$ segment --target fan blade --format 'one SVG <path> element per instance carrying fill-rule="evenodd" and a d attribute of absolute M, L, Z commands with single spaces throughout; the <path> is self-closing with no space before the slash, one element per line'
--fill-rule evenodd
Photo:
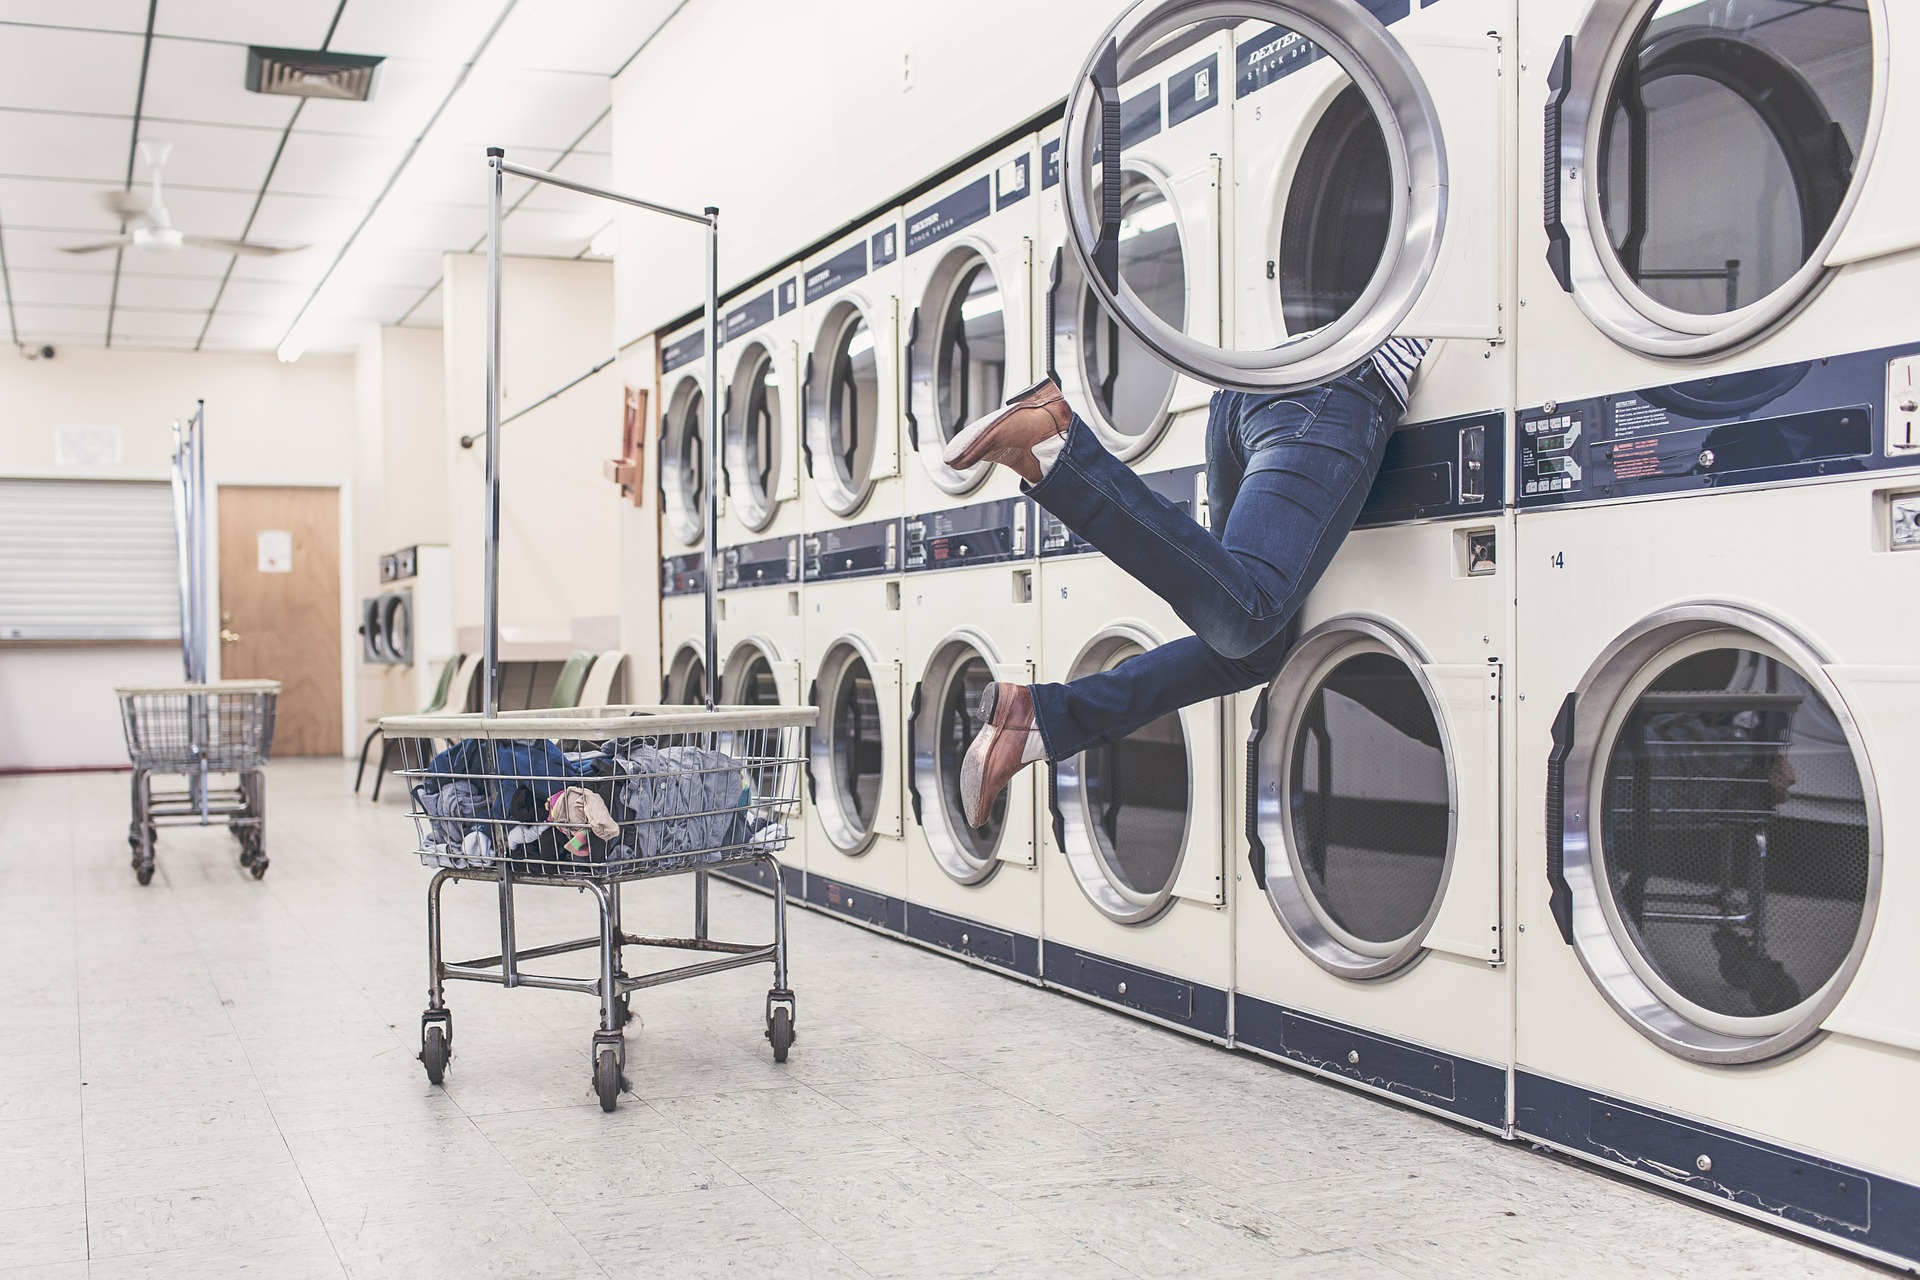
<path fill-rule="evenodd" d="M 147 217 L 151 203 L 147 195 L 130 191 L 102 191 L 98 193 L 101 206 L 124 222 Z"/>
<path fill-rule="evenodd" d="M 271 256 L 305 249 L 305 245 L 277 246 L 242 240 L 185 235 L 182 242 L 190 246 L 217 250 L 230 253 L 254 256 Z"/>
<path fill-rule="evenodd" d="M 133 238 L 128 236 L 88 245 L 62 247 L 63 251 L 72 254 L 86 254 L 127 247 L 133 245 Z"/>

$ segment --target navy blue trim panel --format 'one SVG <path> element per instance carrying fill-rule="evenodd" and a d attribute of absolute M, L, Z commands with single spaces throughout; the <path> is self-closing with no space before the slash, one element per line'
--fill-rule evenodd
<path fill-rule="evenodd" d="M 904 523 L 904 570 L 909 573 L 1028 560 L 1033 558 L 1033 526 L 1036 504 L 1021 495 L 932 513 L 906 516 Z"/>
<path fill-rule="evenodd" d="M 754 890 L 771 894 L 773 886 L 772 875 L 763 862 L 754 862 L 734 865 L 714 871 L 715 876 Z M 805 877 L 801 868 L 782 864 L 781 872 L 789 899 L 804 901 Z"/>
<path fill-rule="evenodd" d="M 1203 464 L 1169 470 L 1142 474 L 1140 478 L 1147 487 L 1166 498 L 1188 515 L 1199 518 L 1195 510 L 1198 484 L 1203 483 L 1206 469 Z M 1070 530 L 1057 518 L 1041 509 L 1039 513 L 1039 557 L 1047 558 L 1094 553 L 1095 548 Z"/>
<path fill-rule="evenodd" d="M 1446 1112 L 1482 1126 L 1504 1130 L 1507 1113 L 1507 1073 L 1504 1068 L 1362 1030 L 1237 993 L 1235 997 L 1235 1039 L 1238 1044 L 1369 1088 Z"/>
<path fill-rule="evenodd" d="M 1291 75 L 1325 56 L 1324 50 L 1314 42 L 1284 27 L 1274 26 L 1237 45 L 1236 97 L 1241 98 Z M 1361 4 L 1385 25 L 1407 18 L 1411 12 L 1411 0 L 1361 0 Z"/>
<path fill-rule="evenodd" d="M 1365 528 L 1415 521 L 1500 513 L 1506 503 L 1505 414 L 1493 412 L 1398 428 L 1388 442 L 1380 470 L 1354 527 Z"/>
<path fill-rule="evenodd" d="M 896 934 L 905 935 L 905 902 L 888 895 L 815 875 L 808 874 L 805 886 L 805 902 L 834 914 L 850 918 Z"/>
<path fill-rule="evenodd" d="M 763 540 L 728 548 L 723 551 L 722 589 L 733 590 L 796 584 L 801 581 L 800 550 L 801 539 L 796 535 Z"/>
<path fill-rule="evenodd" d="M 1885 433 L 1889 361 L 1920 354 L 1920 344 L 1909 344 L 1525 409 L 1519 415 L 1518 505 L 1528 510 L 1570 503 L 1695 492 L 1920 467 L 1920 456 L 1887 457 Z"/>
<path fill-rule="evenodd" d="M 1145 1014 L 1222 1041 L 1227 1037 L 1228 997 L 1226 991 L 1044 940 L 1041 947 L 1044 982 Z"/>
<path fill-rule="evenodd" d="M 807 271 L 804 280 L 804 296 L 807 304 L 813 304 L 840 288 L 866 275 L 869 269 L 867 244 L 864 240 L 851 246 Z"/>
<path fill-rule="evenodd" d="M 900 567 L 899 549 L 901 521 L 895 518 L 805 535 L 803 542 L 803 581 L 810 582 L 841 580 L 897 572 Z"/>
<path fill-rule="evenodd" d="M 907 254 L 911 255 L 987 218 L 992 212 L 992 177 L 984 175 L 924 209 L 911 214 L 907 221 Z"/>
<path fill-rule="evenodd" d="M 1219 56 L 1215 54 L 1177 73 L 1166 82 L 1168 127 L 1178 126 L 1186 120 L 1218 105 L 1221 100 L 1219 81 Z"/>
<path fill-rule="evenodd" d="M 1764 1221 L 1780 1222 L 1826 1237 L 1843 1248 L 1870 1249 L 1920 1265 L 1920 1187 L 1791 1148 L 1523 1071 L 1516 1072 L 1516 1131 L 1619 1168 L 1670 1189 L 1686 1193 Z M 1887 1099 L 1888 1121 L 1892 1124 L 1903 1100 Z"/>
<path fill-rule="evenodd" d="M 722 344 L 727 344 L 772 321 L 775 316 L 775 292 L 771 289 L 726 312 L 722 322 Z"/>
<path fill-rule="evenodd" d="M 695 552 L 665 559 L 662 563 L 661 595 L 669 597 L 703 593 L 705 588 L 705 558 L 703 553 Z"/>
<path fill-rule="evenodd" d="M 1022 153 L 999 166 L 995 173 L 995 212 L 1000 211 L 1024 199 L 1032 193 L 1032 159 L 1030 154 Z"/>
<path fill-rule="evenodd" d="M 661 361 L 663 372 L 671 372 L 703 356 L 705 352 L 705 329 L 703 328 L 665 345 L 662 349 Z"/>
<path fill-rule="evenodd" d="M 906 907 L 906 936 L 914 941 L 962 956 L 986 966 L 1035 980 L 1040 978 L 1040 944 L 1039 939 L 1014 931 L 909 903 Z"/>

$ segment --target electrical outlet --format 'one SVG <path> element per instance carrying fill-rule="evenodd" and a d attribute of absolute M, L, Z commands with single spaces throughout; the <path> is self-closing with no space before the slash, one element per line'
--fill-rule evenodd
<path fill-rule="evenodd" d="M 1887 456 L 1903 456 L 1920 452 L 1920 357 L 1905 357 L 1889 361 L 1886 448 Z"/>

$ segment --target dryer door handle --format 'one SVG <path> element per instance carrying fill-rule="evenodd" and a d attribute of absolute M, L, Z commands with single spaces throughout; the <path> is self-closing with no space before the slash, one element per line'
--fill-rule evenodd
<path fill-rule="evenodd" d="M 814 356 L 810 351 L 805 360 L 801 391 L 801 447 L 805 471 L 810 480 L 814 475 L 814 466 L 812 446 L 812 414 L 811 391 L 813 380 Z"/>
<path fill-rule="evenodd" d="M 1565 817 L 1566 763 L 1572 749 L 1575 728 L 1576 694 L 1569 694 L 1556 717 L 1552 730 L 1553 746 L 1548 756 L 1546 796 L 1546 870 L 1550 891 L 1550 910 L 1564 942 L 1573 943 L 1573 903 L 1564 868 L 1566 822 Z"/>
<path fill-rule="evenodd" d="M 918 738 L 917 724 L 922 702 L 923 682 L 916 681 L 909 703 L 906 728 L 907 748 L 904 772 L 912 811 L 916 825 L 924 827 L 923 804 L 920 790 L 917 785 L 916 759 Z"/>
<path fill-rule="evenodd" d="M 1058 309 L 1058 295 L 1062 284 L 1064 247 L 1057 247 L 1051 261 L 1045 308 L 1045 348 L 1045 372 L 1057 385 L 1059 381 L 1056 359 L 1056 330 Z"/>
<path fill-rule="evenodd" d="M 920 319 L 920 309 L 917 305 L 912 311 L 908 323 L 904 348 L 903 368 L 907 382 L 907 390 L 904 414 L 911 449 L 917 454 L 920 448 L 918 421 L 914 408 L 919 381 L 915 375 L 914 358 Z"/>
<path fill-rule="evenodd" d="M 1263 893 L 1267 887 L 1267 853 L 1260 826 L 1259 797 L 1260 780 L 1259 753 L 1268 725 L 1268 698 L 1263 694 L 1256 703 L 1251 715 L 1251 729 L 1248 740 L 1245 785 L 1245 829 L 1247 834 L 1249 867 L 1255 883 Z"/>
<path fill-rule="evenodd" d="M 1562 215 L 1565 174 L 1564 108 L 1569 94 L 1573 39 L 1570 34 L 1563 41 L 1549 72 L 1549 96 L 1545 111 L 1543 212 L 1548 242 L 1547 261 L 1563 291 L 1573 292 L 1570 259 L 1570 241 Z"/>
<path fill-rule="evenodd" d="M 1102 187 L 1098 236 L 1093 255 L 1093 265 L 1109 289 L 1117 292 L 1120 286 L 1119 255 L 1119 231 L 1122 218 L 1120 158 L 1122 147 L 1122 115 L 1116 41 L 1110 38 L 1095 60 L 1093 74 L 1100 110 Z"/>

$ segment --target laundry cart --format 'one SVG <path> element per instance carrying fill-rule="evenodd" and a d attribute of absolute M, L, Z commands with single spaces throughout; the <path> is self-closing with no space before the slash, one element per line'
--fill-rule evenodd
<path fill-rule="evenodd" d="M 233 681 L 118 687 L 126 745 L 132 764 L 132 819 L 129 830 L 132 864 L 141 886 L 152 881 L 157 827 L 164 825 L 207 825 L 223 820 L 240 845 L 240 862 L 259 880 L 270 865 L 265 850 L 264 766 L 271 748 L 280 683 L 272 680 Z M 176 789 L 156 790 L 155 775 L 180 775 L 186 785 Z"/>
<path fill-rule="evenodd" d="M 629 997 L 637 990 L 759 963 L 772 963 L 774 976 L 765 1003 L 765 1030 L 775 1061 L 785 1061 L 794 1038 L 795 1000 L 787 976 L 784 884 L 778 860 L 796 821 L 804 736 L 818 713 L 811 707 L 725 710 L 618 706 L 605 709 L 399 717 L 382 722 L 389 739 L 402 742 L 419 858 L 437 869 L 428 892 L 430 1002 L 422 1017 L 421 1061 L 431 1082 L 441 1084 L 452 1052 L 453 1030 L 444 984 L 457 980 L 580 992 L 598 998 L 601 1024 L 593 1037 L 593 1083 L 603 1110 L 614 1111 L 623 1080 Z M 773 938 L 765 943 L 719 941 L 708 934 L 708 872 L 761 863 L 774 890 Z M 493 882 L 499 900 L 499 952 L 487 958 L 452 962 L 443 959 L 441 895 L 446 884 L 461 880 Z M 589 893 L 598 908 L 598 932 L 577 940 L 523 947 L 517 936 L 513 893 L 530 885 L 568 888 Z M 692 936 L 668 937 L 628 933 L 621 920 L 621 889 L 626 882 L 685 874 L 695 877 Z M 698 952 L 700 958 L 672 968 L 635 974 L 626 967 L 626 947 Z M 529 962 L 590 950 L 599 958 L 593 977 L 567 977 L 527 971 Z"/>

